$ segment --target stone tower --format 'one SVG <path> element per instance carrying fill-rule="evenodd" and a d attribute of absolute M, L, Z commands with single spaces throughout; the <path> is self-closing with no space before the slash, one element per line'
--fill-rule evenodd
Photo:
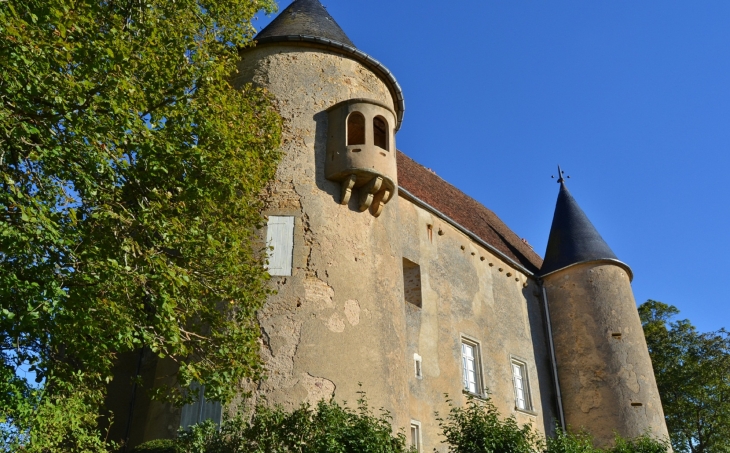
<path fill-rule="evenodd" d="M 543 280 L 551 318 L 559 383 L 566 424 L 575 429 L 585 428 L 594 435 L 599 445 L 611 445 L 615 433 L 631 438 L 647 433 L 660 438 L 668 438 L 662 407 L 646 343 L 631 286 L 632 270 L 617 258 L 568 191 L 561 174 L 559 178 L 560 188 L 545 257 L 540 273 Z"/>
<path fill-rule="evenodd" d="M 361 383 L 373 408 L 384 407 L 393 414 L 395 426 L 408 426 L 405 361 L 406 349 L 402 272 L 397 203 L 389 203 L 397 194 L 395 135 L 403 118 L 404 107 L 402 91 L 391 73 L 373 58 L 358 50 L 318 0 L 296 0 L 258 34 L 256 47 L 242 50 L 235 86 L 242 88 L 246 83 L 265 88 L 274 95 L 277 109 L 284 120 L 282 157 L 275 179 L 267 192 L 265 212 L 269 219 L 269 232 L 273 229 L 272 219 L 288 218 L 293 226 L 293 249 L 284 260 L 291 260 L 270 273 L 276 291 L 259 315 L 264 340 L 263 357 L 269 370 L 268 379 L 255 389 L 254 395 L 288 407 L 337 396 L 354 404 Z M 286 219 L 275 227 L 286 229 Z"/>

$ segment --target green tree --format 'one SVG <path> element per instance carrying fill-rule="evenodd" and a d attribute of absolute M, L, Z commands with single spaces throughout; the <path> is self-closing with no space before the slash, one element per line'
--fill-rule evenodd
<path fill-rule="evenodd" d="M 688 320 L 670 321 L 679 314 L 678 308 L 657 301 L 649 300 L 640 306 L 639 310 L 661 397 L 672 444 L 676 452 L 707 453 L 730 453 L 730 334 L 723 329 L 715 332 L 700 333 Z"/>
<path fill-rule="evenodd" d="M 112 366 L 118 354 L 143 348 L 178 362 L 178 385 L 159 392 L 158 396 L 180 402 L 193 380 L 205 384 L 209 399 L 230 400 L 241 379 L 261 377 L 255 313 L 268 293 L 254 229 L 261 225 L 259 193 L 276 170 L 281 123 L 266 93 L 249 85 L 235 91 L 230 83 L 241 46 L 249 45 L 254 32 L 251 21 L 257 11 L 275 9 L 274 0 L 0 0 L 0 432 L 0 448 L 30 451 L 99 451 L 105 446 L 97 427 L 106 384 L 112 379 Z"/>

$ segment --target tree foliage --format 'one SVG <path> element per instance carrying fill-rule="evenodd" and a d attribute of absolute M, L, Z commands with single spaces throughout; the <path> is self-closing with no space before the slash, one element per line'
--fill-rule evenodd
<path fill-rule="evenodd" d="M 638 307 L 640 313 L 673 447 L 678 452 L 705 453 L 730 453 L 730 371 L 730 333 L 723 329 L 715 332 L 700 333 L 688 320 L 670 321 L 679 314 L 678 308 L 657 301 L 650 300 Z"/>
<path fill-rule="evenodd" d="M 376 417 L 369 408 L 363 392 L 356 411 L 346 405 L 342 406 L 334 401 L 326 402 L 322 401 L 315 407 L 304 404 L 292 412 L 259 404 L 251 415 L 239 415 L 224 422 L 220 429 L 211 422 L 202 423 L 180 433 L 178 439 L 151 441 L 137 447 L 132 453 L 375 453 L 415 453 L 415 449 L 407 447 L 403 432 L 394 435 L 389 414 L 385 411 Z M 451 409 L 445 418 L 438 418 L 444 442 L 450 453 L 668 453 L 668 444 L 647 436 L 631 439 L 617 437 L 613 447 L 602 449 L 594 446 L 592 437 L 586 432 L 571 433 L 556 429 L 555 437 L 545 439 L 530 425 L 519 425 L 513 417 L 503 418 L 490 399 L 480 401 L 470 397 L 464 407 L 456 406 L 453 401 L 446 399 Z"/>
<path fill-rule="evenodd" d="M 251 417 L 240 415 L 223 422 L 219 430 L 211 421 L 196 425 L 181 433 L 177 440 L 169 443 L 147 443 L 135 449 L 135 453 L 149 452 L 162 453 L 349 453 L 405 453 L 409 451 L 403 432 L 394 434 L 387 411 L 376 415 L 369 408 L 364 395 L 359 399 L 357 409 L 331 402 L 320 401 L 315 407 L 305 404 L 290 413 L 280 408 L 272 408 L 262 405 L 257 406 Z"/>
<path fill-rule="evenodd" d="M 547 444 L 546 453 L 666 453 L 670 450 L 668 441 L 654 438 L 647 436 L 643 436 L 633 439 L 626 439 L 617 435 L 613 446 L 603 449 L 594 446 L 592 436 L 586 432 L 566 432 L 558 429 L 555 436 L 547 439 Z"/>
<path fill-rule="evenodd" d="M 449 453 L 625 453 L 667 453 L 669 445 L 664 441 L 644 435 L 634 439 L 626 439 L 617 435 L 613 447 L 597 448 L 590 433 L 584 432 L 575 433 L 556 428 L 554 437 L 543 438 L 530 424 L 520 426 L 513 416 L 503 418 L 491 400 L 477 400 L 470 397 L 464 407 L 458 407 L 448 400 L 450 408 L 447 418 L 438 418 Z"/>
<path fill-rule="evenodd" d="M 98 410 L 117 355 L 142 348 L 179 363 L 179 386 L 166 397 L 179 400 L 193 380 L 204 383 L 211 399 L 230 400 L 240 379 L 261 376 L 257 342 L 259 332 L 254 315 L 267 296 L 262 260 L 254 250 L 255 228 L 262 223 L 258 193 L 275 172 L 281 124 L 266 92 L 247 86 L 235 91 L 230 84 L 240 46 L 250 43 L 254 30 L 250 22 L 258 10 L 274 10 L 274 0 L 5 0 L 0 2 L 0 357 L 0 402 L 4 448 L 23 446 L 28 451 L 95 451 L 104 443 L 97 430 Z"/>
<path fill-rule="evenodd" d="M 444 437 L 451 453 L 534 453 L 540 451 L 543 445 L 539 436 L 530 425 L 519 426 L 514 417 L 502 418 L 498 410 L 490 398 L 483 401 L 469 397 L 465 406 L 461 407 L 455 405 L 452 400 L 447 400 L 450 407 L 449 413 L 446 418 L 437 417 Z"/>

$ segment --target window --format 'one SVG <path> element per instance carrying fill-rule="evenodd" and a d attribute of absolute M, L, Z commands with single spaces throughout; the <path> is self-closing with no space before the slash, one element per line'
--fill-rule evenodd
<path fill-rule="evenodd" d="M 512 370 L 515 395 L 515 405 L 516 409 L 528 411 L 532 409 L 531 405 L 529 388 L 526 369 L 526 363 L 514 360 L 512 362 Z"/>
<path fill-rule="evenodd" d="M 373 121 L 374 145 L 379 147 L 385 150 L 388 150 L 388 137 L 389 133 L 387 120 L 380 116 L 376 116 Z"/>
<path fill-rule="evenodd" d="M 422 371 L 422 359 L 420 355 L 414 352 L 414 356 L 415 376 L 421 380 L 423 376 Z"/>
<path fill-rule="evenodd" d="M 347 122 L 347 145 L 365 145 L 365 118 L 360 112 L 354 112 L 349 115 Z"/>
<path fill-rule="evenodd" d="M 180 426 L 183 430 L 193 425 L 210 419 L 220 426 L 222 411 L 222 405 L 218 402 L 206 401 L 204 394 L 204 386 L 194 385 L 195 389 L 198 393 L 196 402 L 183 406 L 181 415 Z"/>
<path fill-rule="evenodd" d="M 287 276 L 292 275 L 293 243 L 293 238 L 294 216 L 269 216 L 267 228 L 267 238 L 266 242 L 268 247 L 273 247 L 268 250 L 268 264 L 267 268 L 270 275 L 275 276 Z"/>
<path fill-rule="evenodd" d="M 406 302 L 418 307 L 422 307 L 421 279 L 420 266 L 417 264 L 403 257 L 403 269 L 404 291 L 404 297 Z"/>
<path fill-rule="evenodd" d="M 463 389 L 474 394 L 481 394 L 480 384 L 481 386 L 479 351 L 477 343 L 464 339 L 462 339 L 462 359 L 463 381 Z"/>
<path fill-rule="evenodd" d="M 411 436 L 411 447 L 417 452 L 422 452 L 421 427 L 421 423 L 412 419 L 410 428 Z"/>

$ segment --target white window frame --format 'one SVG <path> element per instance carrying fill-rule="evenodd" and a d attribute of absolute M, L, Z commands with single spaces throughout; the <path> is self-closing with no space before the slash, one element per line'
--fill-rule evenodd
<path fill-rule="evenodd" d="M 422 358 L 419 354 L 415 353 L 414 354 L 414 365 L 415 377 L 419 379 L 423 378 Z"/>
<path fill-rule="evenodd" d="M 421 422 L 416 420 L 411 420 L 410 425 L 410 431 L 411 435 L 410 437 L 411 447 L 415 449 L 415 451 L 419 453 L 423 451 Z"/>
<path fill-rule="evenodd" d="M 481 397 L 484 391 L 483 386 L 483 380 L 481 366 L 481 358 L 480 343 L 468 337 L 462 335 L 460 345 L 461 366 L 462 374 L 462 389 L 466 392 Z M 471 349 L 471 358 L 466 354 L 469 349 Z M 473 371 L 473 381 L 470 377 L 470 371 Z M 471 362 L 471 370 L 468 363 Z"/>
<path fill-rule="evenodd" d="M 511 357 L 510 364 L 510 373 L 512 377 L 515 402 L 515 410 L 527 412 L 533 412 L 532 397 L 530 387 L 530 382 L 527 363 L 526 361 L 513 357 Z M 520 400 L 522 400 L 524 407 L 520 407 Z M 519 371 L 520 376 L 517 375 Z"/>
<path fill-rule="evenodd" d="M 266 243 L 267 247 L 267 271 L 272 276 L 292 276 L 294 231 L 294 216 L 274 215 L 268 216 Z"/>

